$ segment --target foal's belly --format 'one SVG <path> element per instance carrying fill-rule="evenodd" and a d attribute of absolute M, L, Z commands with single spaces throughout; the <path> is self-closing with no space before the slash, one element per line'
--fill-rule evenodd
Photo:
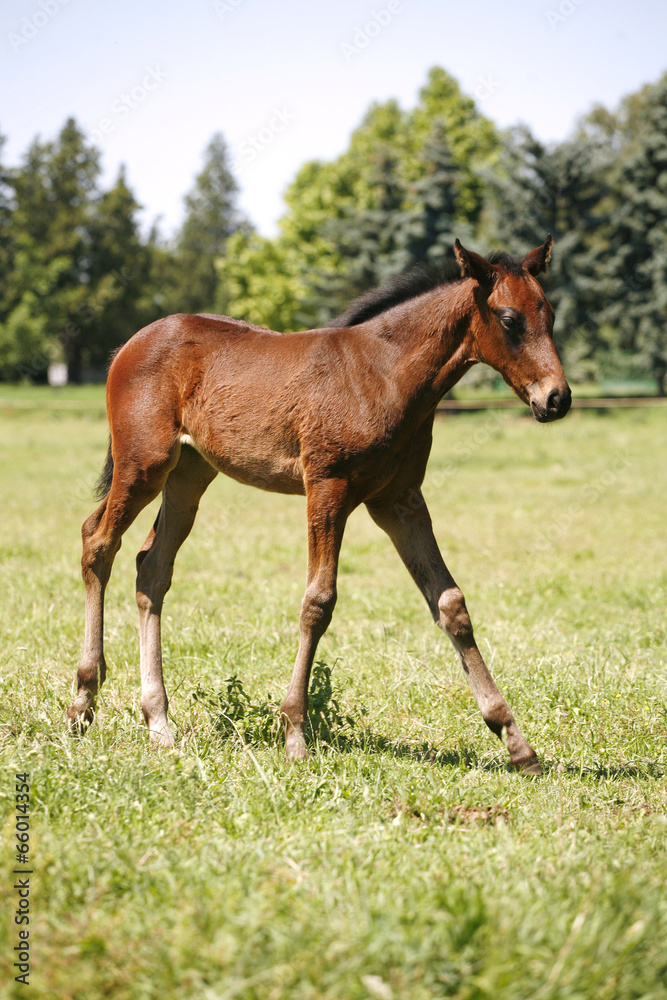
<path fill-rule="evenodd" d="M 236 451 L 233 447 L 225 447 L 212 440 L 204 441 L 198 440 L 197 436 L 190 433 L 182 433 L 180 437 L 181 443 L 195 447 L 211 465 L 219 471 L 242 483 L 272 492 L 301 495 L 305 493 L 302 464 L 299 457 L 286 454 L 283 449 L 266 447 L 270 442 L 254 441 L 241 452 Z"/>

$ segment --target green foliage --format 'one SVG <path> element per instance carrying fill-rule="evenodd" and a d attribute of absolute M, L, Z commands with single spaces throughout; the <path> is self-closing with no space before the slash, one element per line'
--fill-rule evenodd
<path fill-rule="evenodd" d="M 237 674 L 233 674 L 224 683 L 224 688 L 207 689 L 198 683 L 191 692 L 191 699 L 205 708 L 216 731 L 222 738 L 240 741 L 242 745 L 261 746 L 273 746 L 281 739 L 283 731 L 279 716 L 279 705 L 272 700 L 271 695 L 260 701 L 253 701 Z M 352 716 L 343 712 L 339 703 L 340 692 L 334 689 L 331 669 L 325 662 L 317 661 L 313 666 L 310 683 L 308 720 L 311 740 L 324 744 L 339 744 L 346 730 L 351 729 L 355 723 Z"/>
<path fill-rule="evenodd" d="M 422 175 L 408 188 L 408 202 L 397 240 L 404 254 L 403 268 L 422 261 L 442 258 L 450 252 L 456 238 L 466 238 L 466 222 L 461 222 L 458 212 L 459 201 L 464 195 L 461 171 L 454 162 L 450 149 L 450 143 L 444 125 L 437 118 L 418 157 Z"/>
<path fill-rule="evenodd" d="M 5 377 L 42 377 L 50 361 L 66 361 L 72 381 L 80 381 L 85 366 L 105 366 L 108 351 L 134 333 L 141 315 L 139 305 L 147 275 L 146 254 L 138 234 L 135 216 L 138 207 L 128 188 L 122 171 L 113 189 L 102 194 L 98 189 L 99 155 L 71 118 L 53 143 L 33 142 L 21 166 L 9 174 L 13 200 L 6 222 L 10 259 L 0 327 L 0 374 Z"/>
<path fill-rule="evenodd" d="M 453 162 L 461 173 L 457 201 L 457 223 L 477 228 L 485 197 L 484 171 L 495 164 L 501 148 L 501 140 L 495 125 L 479 112 L 472 98 L 462 93 L 456 80 L 441 67 L 434 67 L 429 71 L 426 85 L 420 91 L 419 102 L 410 117 L 410 132 L 413 161 L 413 176 L 420 177 L 429 170 L 423 154 L 436 125 L 442 129 L 450 149 Z"/>
<path fill-rule="evenodd" d="M 275 743 L 280 729 L 278 714 L 278 706 L 271 701 L 270 696 L 262 702 L 253 703 L 249 694 L 245 690 L 239 677 L 235 674 L 226 680 L 224 690 L 206 690 L 200 684 L 196 685 L 191 694 L 193 701 L 202 704 L 209 713 L 213 727 L 224 739 L 240 740 L 242 744 L 263 745 Z"/>
<path fill-rule="evenodd" d="M 223 135 L 215 133 L 205 151 L 203 165 L 186 200 L 185 220 L 174 241 L 164 240 L 156 227 L 143 239 L 136 222 L 138 206 L 122 172 L 110 191 L 99 190 L 99 153 L 70 118 L 54 142 L 33 141 L 20 167 L 12 171 L 0 165 L 0 379 L 42 379 L 50 362 L 66 359 L 72 380 L 104 369 L 108 354 L 141 326 L 170 312 L 216 311 L 281 331 L 319 327 L 344 310 L 353 298 L 417 263 L 447 256 L 456 237 L 482 252 L 497 246 L 522 254 L 553 234 L 557 243 L 544 287 L 557 308 L 554 336 L 570 379 L 653 378 L 659 393 L 665 393 L 667 376 L 667 77 L 627 97 L 616 111 L 596 107 L 565 142 L 545 146 L 523 126 L 501 134 L 443 68 L 433 66 L 413 108 L 402 108 L 395 99 L 372 104 L 350 137 L 347 148 L 334 160 L 307 162 L 285 192 L 286 210 L 274 240 L 256 234 L 237 208 L 238 188 Z"/>
<path fill-rule="evenodd" d="M 280 331 L 310 326 L 308 322 L 300 322 L 306 294 L 303 277 L 296 266 L 297 255 L 292 248 L 252 233 L 238 232 L 228 239 L 226 255 L 216 261 L 220 281 L 216 309 L 233 317 L 239 318 Z"/>
<path fill-rule="evenodd" d="M 12 190 L 12 210 L 7 219 L 8 241 L 11 247 L 11 262 L 3 311 L 3 351 L 0 355 L 0 370 L 6 377 L 12 374 L 18 359 L 37 376 L 45 370 L 51 352 L 68 352 L 71 338 L 63 332 L 82 305 L 86 254 L 90 251 L 88 228 L 91 204 L 99 171 L 98 154 L 87 142 L 71 118 L 66 123 L 56 141 L 51 143 L 32 142 L 21 167 L 10 173 Z M 23 343 L 31 350 L 23 355 Z"/>
<path fill-rule="evenodd" d="M 47 328 L 47 318 L 42 309 L 41 301 L 32 291 L 26 290 L 18 303 L 13 308 L 0 328 L 0 370 L 5 374 L 30 377 L 41 371 L 48 365 L 50 358 L 49 354 L 51 345 Z"/>
<path fill-rule="evenodd" d="M 242 279 L 237 261 L 222 261 L 221 270 L 232 278 L 228 288 L 228 309 L 233 316 L 243 315 L 248 303 L 244 281 L 252 281 L 259 304 L 251 315 L 266 324 L 270 315 L 278 315 L 281 330 L 320 325 L 345 308 L 352 298 L 412 264 L 424 254 L 435 257 L 448 247 L 450 233 L 464 234 L 476 229 L 482 208 L 484 184 L 480 172 L 497 158 L 499 141 L 492 123 L 479 114 L 471 99 L 461 94 L 457 82 L 442 69 L 432 69 L 415 109 L 404 111 L 395 100 L 373 104 L 351 136 L 348 148 L 334 161 L 305 163 L 286 192 L 287 211 L 280 223 L 280 236 L 271 243 L 272 254 L 264 241 L 244 244 L 246 265 L 253 273 L 253 279 Z M 272 270 L 265 265 L 270 256 L 276 261 Z"/>
<path fill-rule="evenodd" d="M 327 320 L 344 309 L 350 301 L 371 287 L 383 284 L 388 278 L 404 269 L 409 260 L 402 244 L 401 225 L 404 219 L 403 209 L 405 190 L 399 179 L 397 156 L 390 147 L 383 145 L 369 155 L 368 192 L 373 204 L 364 208 L 349 207 L 343 215 L 330 220 L 323 227 L 323 235 L 332 248 L 332 257 L 340 263 L 337 270 L 312 271 L 309 275 L 309 286 L 314 297 L 327 305 L 322 319 Z"/>
<path fill-rule="evenodd" d="M 168 312 L 213 309 L 218 292 L 218 279 L 215 264 L 230 234 L 245 226 L 235 207 L 237 186 L 227 166 L 227 151 L 221 135 L 214 136 L 206 151 L 205 165 L 186 201 L 187 214 L 175 248 L 162 243 L 155 229 L 147 241 L 141 238 L 136 217 L 139 209 L 122 169 L 115 184 L 107 191 L 99 190 L 99 152 L 90 145 L 74 120 L 69 119 L 54 142 L 33 142 L 20 167 L 12 171 L 0 170 L 0 277 L 5 277 L 0 305 L 0 378 L 43 378 L 50 361 L 67 361 L 70 380 L 80 381 L 85 371 L 104 371 L 110 352 L 130 337 L 138 328 Z"/>
<path fill-rule="evenodd" d="M 13 250 L 13 240 L 10 230 L 10 224 L 12 209 L 12 190 L 10 174 L 2 160 L 2 153 L 6 138 L 0 133 L 0 320 L 4 314 L 6 306 L 7 285 L 10 273 Z"/>
<path fill-rule="evenodd" d="M 613 331 L 616 346 L 633 355 L 656 380 L 660 395 L 665 395 L 667 378 L 667 333 L 665 326 L 667 305 L 667 73 L 660 81 L 643 89 L 623 102 L 617 117 L 617 130 L 621 138 L 621 147 L 612 167 L 612 190 L 607 202 L 608 214 L 602 229 L 597 258 L 607 305 L 603 317 Z"/>

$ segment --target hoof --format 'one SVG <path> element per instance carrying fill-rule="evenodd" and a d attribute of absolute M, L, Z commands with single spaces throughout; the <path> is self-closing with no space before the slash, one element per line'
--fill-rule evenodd
<path fill-rule="evenodd" d="M 286 737 L 286 759 L 288 763 L 309 759 L 310 754 L 306 746 L 305 741 L 302 735 L 292 730 Z"/>
<path fill-rule="evenodd" d="M 66 726 L 68 734 L 72 736 L 77 737 L 84 735 L 94 720 L 94 709 L 90 706 L 84 709 L 80 709 L 74 704 L 67 710 L 66 721 Z"/>
<path fill-rule="evenodd" d="M 162 748 L 172 748 L 175 744 L 175 740 L 172 732 L 170 728 L 167 724 L 163 724 L 160 728 L 149 729 L 149 741 L 151 746 Z"/>
<path fill-rule="evenodd" d="M 526 776 L 539 776 L 543 774 L 543 771 L 536 755 L 526 761 L 515 765 L 519 774 Z"/>

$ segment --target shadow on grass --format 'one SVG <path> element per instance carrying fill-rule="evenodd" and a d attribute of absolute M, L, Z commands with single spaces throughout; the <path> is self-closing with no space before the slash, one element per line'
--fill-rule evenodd
<path fill-rule="evenodd" d="M 398 740 L 391 739 L 384 735 L 373 732 L 364 727 L 353 734 L 342 732 L 334 734 L 332 741 L 320 741 L 320 746 L 325 749 L 330 748 L 341 753 L 366 753 L 391 756 L 398 759 L 406 759 L 421 763 L 427 763 L 441 767 L 456 767 L 469 769 L 479 767 L 488 770 L 507 769 L 492 763 L 481 763 L 476 754 L 442 749 L 426 741 L 419 743 L 408 743 Z"/>
<path fill-rule="evenodd" d="M 563 764 L 562 762 L 542 761 L 544 772 L 548 774 L 558 773 L 582 778 L 591 777 L 597 780 L 621 780 L 634 777 L 641 778 L 661 778 L 667 776 L 667 766 L 659 761 L 645 760 L 632 760 L 616 765 L 609 765 L 598 762 L 588 765 Z"/>
<path fill-rule="evenodd" d="M 483 767 L 488 770 L 506 769 L 492 763 L 481 765 L 476 755 L 443 749 L 426 741 L 414 744 L 391 739 L 384 735 L 372 732 L 358 719 L 343 710 L 339 702 L 340 690 L 333 687 L 331 667 L 320 661 L 313 666 L 309 691 L 308 738 L 311 747 L 316 745 L 324 751 L 331 750 L 341 753 L 364 753 L 381 754 L 444 767 Z M 190 692 L 191 699 L 205 708 L 216 732 L 224 740 L 241 738 L 243 742 L 252 746 L 274 746 L 282 740 L 282 727 L 279 717 L 279 706 L 268 696 L 263 701 L 253 702 L 238 675 L 233 675 L 219 688 L 207 689 L 199 685 Z"/>
<path fill-rule="evenodd" d="M 360 713 L 362 720 L 345 712 L 340 705 L 340 689 L 333 686 L 331 667 L 319 660 L 313 667 L 309 692 L 308 733 L 310 745 L 317 745 L 323 750 L 351 754 L 366 753 L 390 756 L 445 768 L 479 769 L 494 772 L 514 771 L 508 761 L 481 761 L 477 753 L 445 749 L 427 741 L 410 743 L 373 732 L 363 725 L 364 708 Z M 190 692 L 190 697 L 207 711 L 214 729 L 222 740 L 239 740 L 250 746 L 274 746 L 282 741 L 282 727 L 279 716 L 279 706 L 268 696 L 262 701 L 253 702 L 238 675 L 232 675 L 221 687 L 206 689 L 199 685 Z M 622 780 L 631 777 L 663 777 L 667 772 L 667 767 L 660 762 L 647 760 L 631 760 L 621 765 L 609 765 L 599 762 L 589 765 L 578 765 L 553 761 L 542 761 L 544 773 L 593 778 L 597 780 Z"/>

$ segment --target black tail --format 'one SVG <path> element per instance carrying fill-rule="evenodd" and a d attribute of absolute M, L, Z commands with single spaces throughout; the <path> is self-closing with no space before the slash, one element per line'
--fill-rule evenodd
<path fill-rule="evenodd" d="M 101 501 L 107 496 L 110 490 L 112 482 L 114 465 L 111 444 L 111 439 L 109 439 L 109 444 L 105 464 L 95 487 L 94 493 L 97 500 Z"/>

